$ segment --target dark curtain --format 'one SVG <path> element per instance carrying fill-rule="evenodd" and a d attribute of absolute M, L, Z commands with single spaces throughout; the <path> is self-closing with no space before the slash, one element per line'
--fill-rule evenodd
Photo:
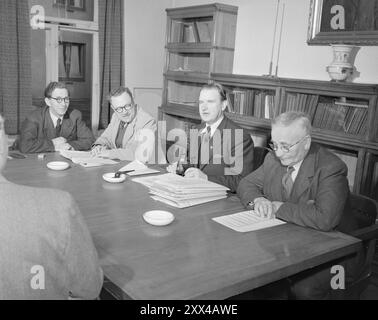
<path fill-rule="evenodd" d="M 99 3 L 99 23 L 100 69 L 100 115 L 99 128 L 106 128 L 110 118 L 110 107 L 106 100 L 107 94 L 113 89 L 123 84 L 124 80 L 123 37 L 123 9 L 122 0 L 101 0 Z"/>
<path fill-rule="evenodd" d="M 7 134 L 17 134 L 21 122 L 32 107 L 31 84 L 31 60 L 30 37 L 29 9 L 28 0 L 1 0 L 0 3 L 0 112 L 6 118 L 5 127 Z"/>

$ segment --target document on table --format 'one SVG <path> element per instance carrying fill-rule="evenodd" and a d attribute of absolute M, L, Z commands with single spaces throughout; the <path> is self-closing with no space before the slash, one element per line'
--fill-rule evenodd
<path fill-rule="evenodd" d="M 143 175 L 155 173 L 159 173 L 161 171 L 150 168 L 141 162 L 137 160 L 134 160 L 118 170 L 121 171 L 134 170 L 133 172 L 129 172 L 128 175 L 131 176 Z"/>
<path fill-rule="evenodd" d="M 247 210 L 249 211 L 244 211 L 232 214 L 211 218 L 215 221 L 227 227 L 239 232 L 247 232 L 262 229 L 279 225 L 286 223 L 287 222 L 277 219 L 268 219 L 257 216 L 253 210 Z"/>
<path fill-rule="evenodd" d="M 107 164 L 117 164 L 118 162 L 110 159 L 98 157 L 93 157 L 89 151 L 77 151 L 65 150 L 61 150 L 60 153 L 63 157 L 70 159 L 73 163 L 79 164 L 85 167 L 92 167 L 101 166 Z"/>

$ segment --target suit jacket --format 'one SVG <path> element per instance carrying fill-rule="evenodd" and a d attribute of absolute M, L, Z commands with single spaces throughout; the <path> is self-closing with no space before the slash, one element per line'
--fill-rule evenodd
<path fill-rule="evenodd" d="M 252 171 L 253 167 L 253 157 L 254 145 L 251 136 L 243 129 L 225 116 L 209 142 L 208 162 L 202 163 L 204 159 L 198 160 L 195 153 L 194 157 L 189 150 L 189 158 L 191 164 L 196 163 L 198 168 L 208 176 L 208 180 L 227 186 L 231 192 L 235 192 L 239 183 L 242 178 Z M 199 133 L 205 128 L 205 123 L 198 127 Z"/>
<path fill-rule="evenodd" d="M 122 148 L 116 148 L 116 139 L 120 122 L 120 120 L 114 112 L 108 126 L 94 144 L 106 146 L 110 151 L 110 157 L 131 161 L 135 159 L 135 156 L 138 151 L 142 149 L 147 150 L 147 154 L 143 156 L 148 160 L 153 156 L 153 154 L 155 143 L 156 121 L 151 116 L 138 106 L 135 118 L 127 125 L 122 141 Z M 147 137 L 146 141 L 143 137 Z M 142 148 L 138 149 L 141 145 Z"/>
<path fill-rule="evenodd" d="M 294 183 L 292 191 L 288 201 L 284 202 L 276 213 L 277 218 L 303 226 L 325 231 L 336 229 L 346 233 L 356 228 L 357 224 L 353 217 L 349 202 L 349 190 L 347 178 L 347 168 L 343 161 L 325 148 L 313 143 L 300 168 Z M 269 152 L 261 166 L 241 181 L 237 192 L 242 202 L 246 206 L 251 201 L 259 197 L 264 197 L 271 201 L 283 201 L 283 195 L 282 178 L 286 169 L 275 156 L 273 152 Z"/>
<path fill-rule="evenodd" d="M 20 132 L 20 136 L 17 144 L 20 151 L 24 153 L 53 152 L 55 151 L 54 145 L 52 141 L 56 136 L 54 125 L 50 115 L 48 106 L 45 106 L 34 111 L 28 115 L 22 124 Z M 81 119 L 81 112 L 75 109 L 68 109 L 63 118 L 61 126 L 61 132 L 60 136 L 66 138 L 68 143 L 76 150 L 89 150 L 94 140 L 94 137 L 91 131 Z"/>
<path fill-rule="evenodd" d="M 79 211 L 77 204 L 69 193 L 53 189 L 31 187 L 14 184 L 0 177 L 0 196 L 1 200 L 0 213 L 0 239 L 2 244 L 0 250 L 1 271 L 0 276 L 0 299 L 66 299 L 70 296 L 85 299 L 95 299 L 101 291 L 103 280 L 103 273 L 100 267 L 96 250 L 85 222 Z M 40 286 L 44 284 L 44 289 L 35 289 L 36 279 L 40 280 L 44 276 L 44 282 L 38 281 Z"/>

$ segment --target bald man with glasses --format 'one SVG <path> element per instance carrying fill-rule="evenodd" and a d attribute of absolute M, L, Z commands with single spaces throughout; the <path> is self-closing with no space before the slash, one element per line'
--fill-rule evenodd
<path fill-rule="evenodd" d="M 63 150 L 89 150 L 94 140 L 94 137 L 91 131 L 82 120 L 81 112 L 75 109 L 69 108 L 70 101 L 69 92 L 65 84 L 60 82 L 52 82 L 45 88 L 45 106 L 38 109 L 29 114 L 23 122 L 20 131 L 20 136 L 15 145 L 21 152 L 26 153 L 52 152 Z"/>
<path fill-rule="evenodd" d="M 156 122 L 151 116 L 135 103 L 131 91 L 126 87 L 120 87 L 111 91 L 108 96 L 108 100 L 114 112 L 107 128 L 95 142 L 92 148 L 91 152 L 93 156 L 99 156 L 131 161 L 137 159 L 143 162 L 153 161 L 154 157 L 155 135 L 157 127 Z"/>
<path fill-rule="evenodd" d="M 357 224 L 353 217 L 349 202 L 349 189 L 347 177 L 347 168 L 343 161 L 330 151 L 311 141 L 311 124 L 307 115 L 299 112 L 288 112 L 280 115 L 272 121 L 270 152 L 266 156 L 262 165 L 256 170 L 241 180 L 237 192 L 244 206 L 249 209 L 254 209 L 257 215 L 269 218 L 278 218 L 302 226 L 324 231 L 336 230 L 347 233 L 357 228 Z M 330 283 L 331 275 L 330 268 L 322 269 L 316 268 L 308 274 L 290 278 L 290 284 L 294 297 L 301 299 L 324 299 L 331 292 Z"/>

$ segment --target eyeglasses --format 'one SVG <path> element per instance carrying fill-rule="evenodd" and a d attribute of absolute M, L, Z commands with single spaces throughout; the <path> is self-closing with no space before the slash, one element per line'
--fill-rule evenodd
<path fill-rule="evenodd" d="M 307 135 L 305 136 L 293 144 L 289 145 L 280 145 L 280 146 L 273 142 L 271 143 L 269 143 L 270 148 L 275 151 L 276 151 L 280 148 L 286 153 L 288 153 L 292 147 L 293 147 L 298 144 L 305 139 L 305 138 L 309 136 Z"/>
<path fill-rule="evenodd" d="M 55 98 L 54 97 L 50 97 L 50 99 L 54 99 L 55 100 L 60 104 L 64 101 L 65 103 L 69 103 L 70 102 L 70 98 L 68 97 L 63 98 L 59 97 Z"/>
<path fill-rule="evenodd" d="M 112 105 L 113 109 L 118 113 L 121 113 L 131 110 L 135 105 L 131 103 L 130 103 L 128 104 L 127 104 L 123 106 L 116 108 Z"/>

